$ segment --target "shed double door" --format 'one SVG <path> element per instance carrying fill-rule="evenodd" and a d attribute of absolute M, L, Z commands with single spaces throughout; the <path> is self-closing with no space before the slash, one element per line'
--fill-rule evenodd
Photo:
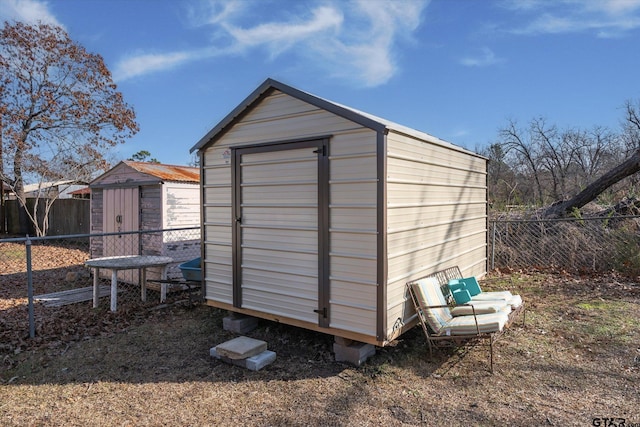
<path fill-rule="evenodd" d="M 126 187 L 124 188 L 105 188 L 103 192 L 103 229 L 105 233 L 111 233 L 139 231 L 139 187 Z M 140 253 L 139 246 L 139 234 L 119 234 L 104 236 L 103 241 L 103 256 L 110 256 L 137 255 Z M 122 270 L 118 272 L 118 279 L 124 282 L 131 283 L 138 283 L 138 272 L 134 270 Z"/>
<path fill-rule="evenodd" d="M 328 140 L 315 140 L 237 148 L 232 151 L 233 171 L 233 220 L 234 306 L 318 324 L 322 327 L 329 326 L 328 254 Z"/>

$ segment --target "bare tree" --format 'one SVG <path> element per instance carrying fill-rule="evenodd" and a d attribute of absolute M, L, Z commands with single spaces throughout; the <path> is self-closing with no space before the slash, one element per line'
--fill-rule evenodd
<path fill-rule="evenodd" d="M 606 190 L 623 179 L 632 175 L 640 171 L 640 101 L 637 106 L 635 105 L 629 101 L 626 104 L 626 112 L 625 133 L 629 139 L 630 144 L 636 147 L 632 155 L 623 162 L 610 170 L 590 184 L 571 199 L 557 203 L 551 206 L 544 211 L 544 217 L 560 217 L 568 215 L 576 209 L 580 209 L 588 203 L 595 199 Z"/>
<path fill-rule="evenodd" d="M 0 32 L 0 65 L 1 161 L 0 178 L 13 192 L 36 229 L 38 235 L 46 234 L 46 223 L 38 223 L 37 202 L 31 210 L 27 209 L 24 187 L 26 179 L 41 183 L 60 179 L 77 180 L 91 176 L 94 172 L 107 169 L 105 155 L 110 148 L 121 143 L 138 131 L 134 110 L 124 102 L 101 56 L 90 53 L 71 39 L 61 27 L 45 24 L 28 25 L 20 22 L 12 23 L 5 22 Z M 46 211 L 56 198 L 46 200 Z"/>
<path fill-rule="evenodd" d="M 515 164 L 511 165 L 514 170 L 533 179 L 535 185 L 534 196 L 543 205 L 545 201 L 541 178 L 542 173 L 539 158 L 538 148 L 535 143 L 531 138 L 527 138 L 524 134 L 518 127 L 516 121 L 510 120 L 507 126 L 499 131 L 499 135 L 505 154 L 511 154 L 515 156 Z"/>
<path fill-rule="evenodd" d="M 503 207 L 514 203 L 513 197 L 518 197 L 517 190 L 517 186 L 515 174 L 507 162 L 506 154 L 502 145 L 498 143 L 494 143 L 483 149 L 476 150 L 489 159 L 487 179 L 489 200 L 492 205 Z"/>

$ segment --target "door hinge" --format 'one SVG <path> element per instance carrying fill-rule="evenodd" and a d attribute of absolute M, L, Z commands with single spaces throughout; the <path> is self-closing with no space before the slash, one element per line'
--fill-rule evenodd
<path fill-rule="evenodd" d="M 315 310 L 313 310 L 315 313 L 322 314 L 323 318 L 327 318 L 327 309 L 325 306 L 324 308 Z"/>
<path fill-rule="evenodd" d="M 326 156 L 326 145 L 321 145 L 323 146 L 314 151 L 314 153 L 321 154 L 322 156 Z"/>

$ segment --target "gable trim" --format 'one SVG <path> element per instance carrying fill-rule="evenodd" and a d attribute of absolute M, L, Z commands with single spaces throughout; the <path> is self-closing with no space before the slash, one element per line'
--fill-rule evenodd
<path fill-rule="evenodd" d="M 230 113 L 212 129 L 197 143 L 190 150 L 190 152 L 199 151 L 205 148 L 216 141 L 229 129 L 245 116 L 263 99 L 268 96 L 276 90 L 339 116 L 373 130 L 377 132 L 387 132 L 387 126 L 380 122 L 344 107 L 269 78 L 264 82 L 246 98 Z"/>

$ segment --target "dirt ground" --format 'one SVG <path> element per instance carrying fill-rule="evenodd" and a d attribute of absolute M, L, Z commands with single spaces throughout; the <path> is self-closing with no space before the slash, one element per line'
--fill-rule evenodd
<path fill-rule="evenodd" d="M 333 337 L 262 320 L 257 329 L 245 335 L 267 341 L 269 349 L 277 353 L 277 361 L 257 372 L 226 364 L 209 356 L 209 348 L 236 336 L 222 329 L 223 311 L 190 303 L 182 296 L 174 294 L 166 307 L 151 303 L 143 306 L 124 301 L 117 314 L 108 311 L 106 306 L 93 310 L 90 301 L 60 308 L 36 307 L 37 337 L 30 340 L 25 319 L 27 310 L 19 263 L 13 269 L 5 262 L 0 278 L 0 415 L 1 425 L 221 425 L 225 424 L 306 426 L 431 425 L 606 425 L 604 418 L 614 419 L 616 425 L 640 425 L 640 286 L 636 281 L 613 276 L 577 277 L 564 274 L 512 272 L 494 273 L 485 288 L 508 288 L 521 295 L 527 304 L 526 324 L 515 323 L 496 345 L 495 374 L 488 371 L 488 349 L 484 346 L 438 351 L 431 361 L 421 329 L 414 328 L 388 347 L 377 349 L 376 355 L 360 367 L 333 362 Z M 46 269 L 53 283 L 66 277 L 65 269 L 74 268 L 74 253 L 61 253 L 49 258 Z"/>

